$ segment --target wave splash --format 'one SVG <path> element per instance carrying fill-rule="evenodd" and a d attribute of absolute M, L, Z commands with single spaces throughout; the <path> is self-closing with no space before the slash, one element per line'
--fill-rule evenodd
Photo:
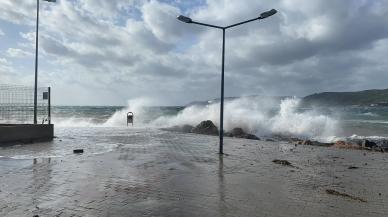
<path fill-rule="evenodd" d="M 331 117 L 324 115 L 313 109 L 301 111 L 299 108 L 300 100 L 296 98 L 289 98 L 281 101 L 269 99 L 251 98 L 241 98 L 225 102 L 224 123 L 224 130 L 229 131 L 237 127 L 241 127 L 247 132 L 260 136 L 268 136 L 276 134 L 306 138 L 316 139 L 322 141 L 327 141 L 334 136 L 338 125 L 338 121 Z M 178 112 L 168 115 L 160 111 L 153 110 L 153 114 L 146 108 L 153 104 L 153 100 L 140 98 L 128 101 L 127 107 L 117 111 L 107 119 L 102 122 L 97 122 L 90 119 L 83 119 L 71 118 L 55 121 L 56 126 L 87 127 L 122 127 L 126 126 L 126 115 L 129 110 L 135 113 L 135 126 L 140 127 L 169 127 L 187 124 L 195 126 L 204 120 L 212 120 L 216 126 L 219 126 L 219 102 L 205 106 L 194 105 L 185 108 Z"/>
<path fill-rule="evenodd" d="M 116 111 L 112 111 L 113 114 L 106 117 L 101 118 L 99 114 L 95 114 L 91 117 L 85 117 L 81 115 L 75 115 L 69 114 L 65 116 L 59 117 L 54 116 L 53 121 L 56 126 L 63 127 L 122 127 L 126 126 L 126 118 L 127 112 L 132 111 L 135 115 L 136 126 L 143 126 L 147 119 L 148 115 L 145 109 L 146 107 L 151 106 L 153 101 L 151 99 L 143 98 L 139 98 L 137 99 L 129 100 L 126 107 L 123 108 Z"/>
<path fill-rule="evenodd" d="M 258 136 L 263 136 L 277 134 L 307 138 L 323 141 L 327 141 L 334 136 L 338 125 L 338 121 L 326 115 L 320 114 L 316 110 L 299 111 L 300 99 L 294 98 L 285 99 L 280 102 L 273 100 L 262 100 L 258 99 L 254 100 L 246 98 L 242 98 L 225 102 L 224 130 L 229 131 L 236 127 L 241 127 L 246 131 L 254 134 Z M 162 127 L 187 124 L 191 125 L 195 125 L 204 120 L 211 120 L 219 127 L 219 103 L 206 106 L 190 106 L 174 116 L 162 116 L 151 123 L 155 126 Z"/>

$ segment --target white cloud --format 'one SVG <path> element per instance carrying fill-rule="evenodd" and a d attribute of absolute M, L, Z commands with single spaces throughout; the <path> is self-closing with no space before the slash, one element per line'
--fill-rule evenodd
<path fill-rule="evenodd" d="M 173 6 L 166 4 L 153 0 L 150 1 L 150 2 L 143 5 L 142 10 L 143 17 L 144 23 L 159 40 L 166 42 L 174 43 L 178 39 L 180 35 L 182 35 L 185 28 L 182 28 L 177 21 L 176 18 L 181 13 L 179 9 Z"/>
<path fill-rule="evenodd" d="M 7 59 L 3 58 L 0 58 L 0 64 L 3 65 L 9 65 L 9 63 L 8 63 Z"/>
<path fill-rule="evenodd" d="M 34 55 L 33 54 L 29 52 L 25 51 L 21 49 L 15 48 L 8 48 L 7 53 L 7 54 L 9 57 L 18 58 L 22 58 L 30 56 Z"/>
<path fill-rule="evenodd" d="M 23 3 L 19 2 L 20 1 L 8 0 L 2 0 L 0 3 L 0 19 L 3 19 L 16 24 L 23 24 L 28 23 L 32 24 L 34 20 L 33 17 L 35 15 L 36 7 L 36 1 L 23 1 Z"/>
<path fill-rule="evenodd" d="M 1 28 L 0 31 L 0 36 L 4 36 L 5 34 Z"/>

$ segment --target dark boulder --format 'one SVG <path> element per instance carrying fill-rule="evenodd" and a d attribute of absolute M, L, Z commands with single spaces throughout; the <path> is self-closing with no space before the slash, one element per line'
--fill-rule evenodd
<path fill-rule="evenodd" d="M 212 121 L 208 120 L 207 121 L 203 121 L 198 125 L 191 130 L 192 133 L 202 134 L 209 135 L 217 135 L 219 134 L 219 130 L 218 129 L 214 124 Z"/>
<path fill-rule="evenodd" d="M 249 134 L 245 132 L 244 131 L 242 128 L 235 128 L 230 132 L 224 133 L 228 136 L 237 138 L 241 138 L 255 140 L 259 140 L 261 139 L 256 136 L 252 134 Z"/>
<path fill-rule="evenodd" d="M 377 147 L 377 144 L 375 142 L 367 140 L 364 140 L 362 143 L 362 148 L 373 148 Z"/>
<path fill-rule="evenodd" d="M 329 147 L 330 147 L 334 145 L 334 143 L 328 143 L 316 141 L 313 141 L 313 146 Z"/>
<path fill-rule="evenodd" d="M 247 134 L 243 131 L 243 129 L 241 128 L 234 128 L 231 132 L 234 137 L 242 137 Z"/>
<path fill-rule="evenodd" d="M 242 138 L 254 140 L 259 140 L 261 139 L 256 136 L 252 134 L 245 134 L 244 138 L 243 136 Z"/>
<path fill-rule="evenodd" d="M 388 152 L 388 140 L 385 140 L 381 141 L 380 147 L 386 152 Z"/>
<path fill-rule="evenodd" d="M 310 140 L 304 140 L 301 145 L 313 145 L 313 142 Z"/>
<path fill-rule="evenodd" d="M 227 137 L 233 137 L 233 133 L 229 132 L 224 132 L 224 136 Z"/>

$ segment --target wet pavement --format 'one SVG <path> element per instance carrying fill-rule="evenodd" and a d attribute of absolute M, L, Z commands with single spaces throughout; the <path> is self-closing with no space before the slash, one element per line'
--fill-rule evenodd
<path fill-rule="evenodd" d="M 118 129 L 112 134 L 102 127 L 91 132 L 85 128 L 85 133 L 80 129 L 60 129 L 55 142 L 0 148 L 0 185 L 0 216 L 108 216 L 280 216 L 323 216 L 358 216 L 377 217 L 388 216 L 388 154 L 320 147 L 300 146 L 278 142 L 269 142 L 227 138 L 224 149 L 227 154 L 221 157 L 217 154 L 218 144 L 217 137 L 175 133 L 151 129 Z M 327 194 L 328 189 L 333 190 L 365 200 L 364 202 L 339 195 Z M 288 160 L 294 167 L 272 163 L 274 159 Z M 81 155 L 72 154 L 72 148 L 85 148 L 85 153 Z"/>

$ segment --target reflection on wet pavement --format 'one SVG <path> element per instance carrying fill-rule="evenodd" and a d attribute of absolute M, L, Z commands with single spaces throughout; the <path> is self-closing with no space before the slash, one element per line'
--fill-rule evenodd
<path fill-rule="evenodd" d="M 0 148 L 0 195 L 0 216 L 196 216 L 360 216 L 379 217 L 388 214 L 388 188 L 386 184 L 388 175 L 388 155 L 381 153 L 367 153 L 355 150 L 341 150 L 321 147 L 301 146 L 294 148 L 289 144 L 281 144 L 274 142 L 253 141 L 229 138 L 225 140 L 225 148 L 227 155 L 221 156 L 217 154 L 217 137 L 183 134 L 150 129 L 112 129 L 99 128 L 92 130 L 86 128 L 83 133 L 81 129 L 66 129 L 65 137 L 60 136 L 54 142 L 13 147 Z M 342 197 L 326 194 L 328 188 L 364 199 L 366 203 Z M 274 159 L 289 160 L 295 168 L 272 163 Z M 86 152 L 82 155 L 72 154 L 73 148 L 84 148 Z M 359 169 L 348 169 L 351 165 Z"/>

